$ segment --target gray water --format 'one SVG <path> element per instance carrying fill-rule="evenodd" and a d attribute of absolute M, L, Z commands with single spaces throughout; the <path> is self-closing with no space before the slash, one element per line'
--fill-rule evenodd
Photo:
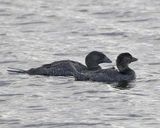
<path fill-rule="evenodd" d="M 158 0 L 76 0 L 0 0 L 0 91 L 0 128 L 159 128 L 160 126 L 160 44 L 160 1 Z M 7 69 L 9 67 L 27 69 L 58 60 L 67 59 L 72 59 L 84 63 L 85 56 L 92 50 L 96 50 L 104 52 L 114 62 L 118 54 L 122 52 L 129 52 L 140 60 L 130 65 L 134 69 L 137 75 L 137 79 L 126 87 L 117 87 L 117 85 L 94 82 L 75 82 L 73 77 L 55 77 L 33 76 L 18 74 L 8 74 Z M 104 68 L 112 66 L 107 64 L 100 65 Z"/>

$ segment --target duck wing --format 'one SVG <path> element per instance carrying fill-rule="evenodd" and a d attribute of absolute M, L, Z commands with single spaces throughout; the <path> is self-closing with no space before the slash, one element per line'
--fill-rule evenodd
<path fill-rule="evenodd" d="M 19 69 L 15 68 L 9 68 L 7 71 L 14 73 L 26 73 L 32 75 L 39 75 L 54 76 L 72 76 L 72 70 L 70 66 L 70 63 L 72 63 L 78 72 L 83 72 L 81 71 L 87 70 L 87 67 L 84 65 L 78 62 L 70 60 L 63 60 L 61 61 L 56 61 L 49 64 L 45 64 L 37 68 L 32 68 L 28 70 Z"/>
<path fill-rule="evenodd" d="M 88 79 L 92 81 L 103 82 L 111 83 L 112 82 L 126 81 L 130 81 L 135 79 L 135 72 L 132 70 L 130 70 L 127 74 L 123 74 L 116 70 L 117 69 L 110 68 L 108 69 L 104 69 L 93 72 L 92 72 L 85 74 Z"/>
<path fill-rule="evenodd" d="M 63 60 L 61 61 L 56 61 L 52 63 L 43 65 L 41 67 L 35 68 L 31 68 L 33 69 L 28 70 L 28 74 L 35 75 L 40 75 L 55 76 L 72 76 L 72 72 L 71 74 L 72 71 L 70 65 L 69 67 L 69 63 L 72 63 L 79 72 L 80 72 L 87 69 L 86 66 L 85 66 L 82 64 L 78 62 L 69 60 Z"/>

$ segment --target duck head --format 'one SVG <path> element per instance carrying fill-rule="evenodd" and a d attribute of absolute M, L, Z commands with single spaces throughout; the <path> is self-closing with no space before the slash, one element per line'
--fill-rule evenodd
<path fill-rule="evenodd" d="M 90 70 L 94 70 L 95 68 L 95 70 L 100 69 L 102 68 L 98 65 L 101 63 L 112 63 L 112 61 L 105 55 L 101 52 L 95 51 L 90 52 L 87 56 L 86 55 L 85 62 L 86 64 L 88 69 Z"/>
<path fill-rule="evenodd" d="M 116 64 L 119 71 L 120 72 L 124 72 L 129 69 L 128 65 L 133 62 L 137 61 L 138 59 L 134 57 L 129 53 L 122 53 L 117 57 Z"/>

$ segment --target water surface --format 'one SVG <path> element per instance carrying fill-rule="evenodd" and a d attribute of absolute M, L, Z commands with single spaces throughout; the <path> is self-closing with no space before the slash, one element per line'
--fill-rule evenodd
<path fill-rule="evenodd" d="M 75 0 L 22 0 L 0 0 L 0 66 L 0 127 L 7 128 L 51 128 L 55 127 L 60 128 L 159 128 L 160 126 L 160 71 L 160 1 L 156 0 L 119 0 L 115 1 L 111 0 L 87 0 L 83 1 Z M 114 61 L 117 55 L 122 52 L 129 52 L 139 59 L 139 61 L 131 65 L 137 75 L 137 80 L 126 87 L 112 85 L 103 83 L 91 82 L 77 82 L 71 77 L 51 77 L 7 74 L 7 67 L 27 69 L 31 67 L 35 67 L 58 60 L 67 59 L 72 59 L 84 63 L 85 55 L 94 50 L 98 50 L 103 52 Z M 102 64 L 103 68 L 105 68 L 112 65 Z"/>

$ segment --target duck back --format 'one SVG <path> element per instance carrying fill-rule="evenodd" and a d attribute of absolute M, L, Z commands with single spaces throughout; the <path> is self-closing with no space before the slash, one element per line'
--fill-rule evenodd
<path fill-rule="evenodd" d="M 111 68 L 109 69 L 103 69 L 92 72 L 80 73 L 76 72 L 76 74 L 74 71 L 74 78 L 75 76 L 76 80 L 80 81 L 91 80 L 89 81 L 104 82 L 110 83 L 113 82 L 128 81 L 134 80 L 135 78 L 135 73 L 134 71 L 130 69 L 127 73 L 124 74 L 117 71 L 116 69 Z"/>
<path fill-rule="evenodd" d="M 56 61 L 52 63 L 43 65 L 40 67 L 36 68 L 32 68 L 27 71 L 28 74 L 33 75 L 39 75 L 54 76 L 70 76 L 72 75 L 71 70 L 70 63 L 74 65 L 77 70 L 77 71 L 81 72 L 88 69 L 87 68 L 85 65 L 84 65 L 78 62 L 70 60 L 64 60 L 60 61 Z"/>
<path fill-rule="evenodd" d="M 126 81 L 130 81 L 134 79 L 135 79 L 135 73 L 134 71 L 130 69 L 127 73 L 123 73 L 125 74 L 119 72 L 115 69 L 103 69 L 105 70 L 94 72 L 96 73 L 91 73 L 91 77 L 90 77 L 92 81 L 105 82 L 113 82 Z"/>

